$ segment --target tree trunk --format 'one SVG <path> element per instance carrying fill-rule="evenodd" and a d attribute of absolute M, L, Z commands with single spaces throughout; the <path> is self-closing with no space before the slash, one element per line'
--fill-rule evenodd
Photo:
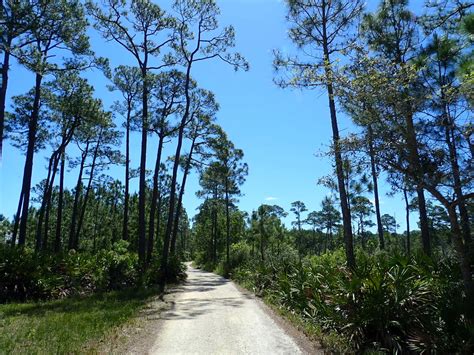
<path fill-rule="evenodd" d="M 26 241 L 27 228 L 29 209 L 29 205 L 32 175 L 33 169 L 33 161 L 36 142 L 36 138 L 39 115 L 41 91 L 42 75 L 36 72 L 34 100 L 31 117 L 29 124 L 28 137 L 28 143 L 25 162 L 23 180 L 22 188 L 24 196 L 22 207 L 22 211 L 19 228 L 19 245 L 24 245 Z"/>
<path fill-rule="evenodd" d="M 55 239 L 54 248 L 55 254 L 59 252 L 61 247 L 61 243 L 62 221 L 63 208 L 64 198 L 64 185 L 65 163 L 65 153 L 64 149 L 61 153 L 61 159 L 60 178 L 59 183 L 58 202 L 57 213 L 56 226 Z"/>
<path fill-rule="evenodd" d="M 345 248 L 346 257 L 349 268 L 355 269 L 356 265 L 353 246 L 353 239 L 351 219 L 346 188 L 344 182 L 344 176 L 342 158 L 340 148 L 340 141 L 337 118 L 334 96 L 334 92 L 331 80 L 332 73 L 330 68 L 326 67 L 326 76 L 328 77 L 327 88 L 328 93 L 333 137 L 334 152 L 335 158 L 337 180 L 343 220 L 343 228 Z M 328 50 L 326 45 L 325 52 L 326 58 L 329 58 Z"/>
<path fill-rule="evenodd" d="M 406 142 L 409 155 L 409 159 L 410 167 L 414 176 L 416 177 L 416 191 L 418 199 L 419 215 L 420 222 L 421 236 L 423 251 L 426 255 L 431 255 L 431 239 L 429 233 L 429 227 L 426 208 L 426 202 L 422 185 L 423 177 L 424 173 L 421 166 L 418 149 L 418 145 L 415 128 L 413 120 L 413 116 L 411 112 L 411 108 L 407 108 L 409 112 L 405 113 L 406 133 Z"/>
<path fill-rule="evenodd" d="M 15 215 L 13 232 L 12 237 L 11 245 L 14 246 L 15 246 L 18 232 L 20 217 L 24 196 L 23 188 L 21 189 L 19 201 L 16 214 Z"/>
<path fill-rule="evenodd" d="M 49 185 L 47 198 L 46 201 L 46 206 L 44 226 L 44 230 L 42 244 L 42 250 L 46 250 L 47 246 L 49 231 L 49 219 L 51 208 L 52 203 L 51 202 L 54 183 L 57 172 L 60 156 L 59 151 L 54 158 L 53 170 L 52 173 L 51 180 Z"/>
<path fill-rule="evenodd" d="M 149 233 L 147 253 L 147 264 L 151 261 L 152 256 L 155 233 L 155 228 L 154 224 L 155 220 L 157 201 L 159 193 L 159 189 L 158 185 L 161 160 L 162 152 L 164 141 L 164 134 L 160 134 L 159 137 L 155 167 L 153 179 L 153 189 L 152 196 L 150 204 L 149 229 Z"/>
<path fill-rule="evenodd" d="M 445 113 L 447 121 L 447 125 L 445 126 L 445 130 L 446 142 L 448 146 L 449 150 L 451 168 L 453 177 L 454 189 L 456 196 L 460 201 L 458 205 L 459 212 L 461 223 L 462 233 L 464 241 L 467 244 L 472 245 L 471 232 L 470 224 L 469 215 L 464 199 L 464 195 L 462 189 L 462 184 L 460 174 L 460 170 L 458 162 L 458 157 L 454 134 L 451 119 L 448 111 L 445 106 Z"/>
<path fill-rule="evenodd" d="M 227 265 L 229 268 L 230 258 L 230 245 L 231 241 L 230 230 L 230 207 L 229 188 L 228 177 L 226 177 L 225 191 L 226 207 L 226 259 Z"/>
<path fill-rule="evenodd" d="M 384 240 L 383 229 L 381 219 L 380 204 L 379 200 L 378 183 L 378 177 L 377 168 L 375 160 L 375 153 L 373 145 L 373 132 L 370 124 L 368 127 L 368 136 L 369 152 L 371 164 L 372 178 L 373 182 L 374 196 L 376 213 L 377 229 L 379 240 L 379 245 L 382 250 L 385 248 L 385 244 Z"/>
<path fill-rule="evenodd" d="M 80 217 L 78 221 L 77 231 L 75 234 L 75 249 L 78 249 L 79 245 L 79 240 L 80 234 L 84 220 L 87 205 L 90 192 L 92 185 L 93 178 L 96 165 L 96 162 L 100 145 L 101 145 L 101 136 L 102 132 L 100 132 L 98 140 L 94 151 L 93 156 L 90 173 L 89 175 L 89 179 L 84 198 L 81 212 Z"/>
<path fill-rule="evenodd" d="M 42 243 L 42 230 L 44 215 L 49 194 L 49 190 L 51 178 L 54 162 L 55 157 L 55 153 L 53 153 L 49 160 L 48 168 L 48 172 L 44 187 L 42 199 L 42 203 L 39 211 L 38 222 L 36 230 L 36 238 L 35 251 L 37 252 L 41 249 Z"/>
<path fill-rule="evenodd" d="M 325 65 L 326 84 L 330 111 L 335 159 L 337 180 L 343 220 L 343 228 L 345 248 L 346 257 L 349 268 L 355 269 L 356 265 L 353 247 L 353 238 L 351 220 L 351 215 L 347 198 L 347 192 L 344 183 L 344 176 L 342 158 L 340 147 L 340 140 L 335 103 L 334 97 L 333 80 L 333 75 L 330 62 L 329 47 L 327 31 L 327 21 L 325 7 L 323 7 L 322 22 L 322 28 L 323 50 Z"/>
<path fill-rule="evenodd" d="M 190 88 L 191 76 L 191 68 L 193 61 L 193 55 L 197 52 L 193 52 L 187 66 L 185 85 L 184 91 L 186 98 L 186 103 L 182 119 L 181 120 L 178 132 L 178 140 L 176 149 L 171 182 L 169 205 L 169 210 L 163 248 L 161 269 L 165 281 L 167 276 L 167 267 L 171 235 L 173 223 L 174 211 L 175 213 L 176 186 L 177 176 L 182 145 L 185 126 L 189 116 L 191 104 Z"/>
<path fill-rule="evenodd" d="M 46 180 L 46 184 L 39 216 L 36 239 L 36 250 L 39 250 L 39 248 L 46 249 L 49 226 L 49 217 L 51 206 L 51 198 L 54 185 L 55 176 L 56 176 L 60 159 L 64 150 L 71 140 L 73 136 L 75 129 L 77 126 L 78 119 L 76 118 L 71 128 L 68 133 L 63 127 L 62 134 L 62 139 L 59 146 L 52 154 L 49 161 L 48 171 L 48 175 Z M 42 235 L 43 214 L 46 214 L 45 221 L 44 234 Z"/>
<path fill-rule="evenodd" d="M 301 226 L 300 218 L 299 216 L 297 220 L 298 228 L 298 251 L 299 263 L 301 263 L 302 259 L 302 243 Z"/>
<path fill-rule="evenodd" d="M 465 314 L 471 326 L 474 324 L 474 283 L 472 278 L 473 272 L 470 260 L 470 255 L 469 246 L 463 243 L 462 232 L 458 222 L 455 206 L 450 206 L 448 209 L 448 214 L 450 222 L 452 237 L 454 246 L 459 256 L 459 261 L 464 285 L 466 292 Z M 472 335 L 471 334 L 471 351 L 474 346 Z"/>
<path fill-rule="evenodd" d="M 470 220 L 469 219 L 469 215 L 463 196 L 462 185 L 459 165 L 458 162 L 458 156 L 455 137 L 454 134 L 454 123 L 451 117 L 449 106 L 446 97 L 445 86 L 446 82 L 445 78 L 442 74 L 441 64 L 438 59 L 438 76 L 441 83 L 441 98 L 444 117 L 446 121 L 445 128 L 445 137 L 447 146 L 448 146 L 455 193 L 460 202 L 458 206 L 461 222 L 462 233 L 465 243 L 472 245 Z"/>
<path fill-rule="evenodd" d="M 138 225 L 138 249 L 139 259 L 142 264 L 146 262 L 146 156 L 147 146 L 148 124 L 148 93 L 146 61 L 142 68 L 143 89 L 142 100 L 142 119 L 141 150 L 140 167 L 139 190 L 139 197 L 138 208 L 139 212 Z"/>
<path fill-rule="evenodd" d="M 129 240 L 129 231 L 128 227 L 129 215 L 129 193 L 130 171 L 130 130 L 131 110 L 131 106 L 129 102 L 127 109 L 126 130 L 126 151 L 125 174 L 125 181 L 124 204 L 123 226 L 122 231 L 122 240 Z"/>
<path fill-rule="evenodd" d="M 214 264 L 217 263 L 217 231 L 218 227 L 217 222 L 217 191 L 215 191 L 214 194 L 213 204 L 212 219 L 212 223 L 213 229 L 212 227 L 213 235 L 213 260 Z"/>
<path fill-rule="evenodd" d="M 181 211 L 182 205 L 182 201 L 184 194 L 187 178 L 191 166 L 192 156 L 195 146 L 196 136 L 192 142 L 188 156 L 186 162 L 186 164 L 183 175 L 182 182 L 179 194 L 176 212 L 172 234 L 170 249 L 170 254 L 173 256 L 175 253 L 179 222 Z"/>
<path fill-rule="evenodd" d="M 157 240 L 159 241 L 160 236 L 161 224 L 162 201 L 163 197 L 162 198 L 161 192 L 159 192 L 157 200 L 158 200 L 157 205 L 157 212 L 156 231 L 155 235 Z M 150 241 L 149 244 L 149 258 L 152 254 L 154 244 L 150 245 Z M 153 241 L 152 241 L 153 243 L 155 242 Z"/>
<path fill-rule="evenodd" d="M 82 155 L 79 173 L 76 186 L 72 213 L 71 218 L 71 222 L 69 236 L 68 249 L 76 249 L 75 242 L 75 235 L 79 202 L 82 191 L 82 177 L 85 163 L 88 153 L 89 145 L 89 141 L 87 141 L 86 147 Z"/>
<path fill-rule="evenodd" d="M 2 85 L 0 91 L 0 160 L 2 159 L 4 130 L 5 114 L 6 98 L 8 82 L 8 76 L 10 57 L 10 50 L 4 50 L 4 54 L 2 70 Z M 8 49 L 11 47 L 12 39 L 9 35 L 6 41 L 6 46 Z"/>
<path fill-rule="evenodd" d="M 99 223 L 99 218 L 100 220 L 99 214 L 99 210 L 101 198 L 100 189 L 98 189 L 98 192 L 96 196 L 96 200 L 97 202 L 95 208 L 95 214 L 93 242 L 93 250 L 94 254 L 96 252 L 97 244 L 98 229 Z"/>
<path fill-rule="evenodd" d="M 426 207 L 426 203 L 423 188 L 417 188 L 417 192 L 419 208 L 420 220 L 420 225 L 422 241 L 423 250 L 426 255 L 431 255 L 431 238 L 429 234 L 429 225 L 427 215 Z"/>
<path fill-rule="evenodd" d="M 407 190 L 405 187 L 403 190 L 405 202 L 406 210 L 406 244 L 407 254 L 410 255 L 411 251 L 410 229 L 410 207 L 408 197 Z"/>

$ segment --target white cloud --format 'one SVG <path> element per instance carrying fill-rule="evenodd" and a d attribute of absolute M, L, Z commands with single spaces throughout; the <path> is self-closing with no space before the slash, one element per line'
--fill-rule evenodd
<path fill-rule="evenodd" d="M 265 201 L 275 201 L 279 199 L 276 197 L 268 196 L 270 197 L 267 197 L 266 196 Z"/>

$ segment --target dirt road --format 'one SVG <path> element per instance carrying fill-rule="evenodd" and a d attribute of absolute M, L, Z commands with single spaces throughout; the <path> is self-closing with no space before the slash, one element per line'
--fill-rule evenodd
<path fill-rule="evenodd" d="M 295 340 L 286 333 L 259 304 L 253 297 L 246 295 L 239 291 L 233 283 L 215 274 L 198 270 L 188 266 L 188 279 L 181 292 L 177 293 L 173 308 L 160 315 L 163 320 L 151 353 L 163 355 L 168 354 L 298 354 L 303 353 Z"/>

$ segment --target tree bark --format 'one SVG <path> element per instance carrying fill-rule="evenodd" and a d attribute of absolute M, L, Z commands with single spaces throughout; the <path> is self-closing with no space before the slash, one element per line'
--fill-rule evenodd
<path fill-rule="evenodd" d="M 474 324 L 474 283 L 472 278 L 473 272 L 471 263 L 469 246 L 463 243 L 461 227 L 459 225 L 455 208 L 455 206 L 450 206 L 448 209 L 448 214 L 450 221 L 453 243 L 458 255 L 460 256 L 459 260 L 464 286 L 466 293 L 465 314 L 471 326 Z M 474 346 L 472 335 L 471 334 L 471 351 Z"/>
<path fill-rule="evenodd" d="M 84 198 L 81 212 L 80 217 L 78 222 L 77 231 L 75 234 L 75 248 L 78 249 L 79 245 L 79 240 L 80 234 L 84 220 L 87 205 L 90 192 L 92 185 L 93 178 L 96 165 L 96 161 L 98 156 L 99 148 L 101 144 L 101 138 L 102 132 L 100 132 L 98 140 L 96 146 L 94 150 L 91 168 L 89 175 L 89 179 Z"/>
<path fill-rule="evenodd" d="M 86 148 L 82 154 L 79 173 L 76 186 L 72 213 L 71 218 L 71 222 L 69 236 L 68 249 L 75 249 L 76 247 L 75 239 L 75 235 L 79 202 L 80 196 L 82 192 L 82 177 L 85 163 L 88 153 L 89 146 L 90 142 L 87 140 Z"/>
<path fill-rule="evenodd" d="M 21 189 L 19 201 L 16 214 L 15 215 L 13 232 L 12 237 L 11 245 L 14 246 L 16 243 L 16 241 L 18 233 L 20 217 L 24 196 L 23 188 Z"/>
<path fill-rule="evenodd" d="M 356 265 L 353 246 L 353 239 L 351 219 L 346 188 L 344 182 L 344 176 L 341 151 L 340 150 L 340 140 L 334 96 L 334 90 L 329 78 L 327 84 L 327 88 L 333 136 L 334 151 L 339 194 L 341 205 L 343 224 L 343 228 L 345 248 L 346 257 L 349 268 L 355 269 Z M 330 78 L 332 74 L 330 68 L 326 68 L 326 75 Z M 325 52 L 328 59 L 329 54 L 326 46 Z"/>
<path fill-rule="evenodd" d="M 458 160 L 458 156 L 455 137 L 454 124 L 450 113 L 448 100 L 447 100 L 445 91 L 446 79 L 442 72 L 442 66 L 438 55 L 438 79 L 440 83 L 441 90 L 440 91 L 444 117 L 446 121 L 445 124 L 445 138 L 449 151 L 450 161 L 454 184 L 454 190 L 457 197 L 460 201 L 458 206 L 461 223 L 462 232 L 465 243 L 472 245 L 471 230 L 469 215 L 464 199 L 463 200 L 464 195 L 462 189 L 461 175 Z"/>
<path fill-rule="evenodd" d="M 142 121 L 141 144 L 140 173 L 139 183 L 138 220 L 138 249 L 139 259 L 142 264 L 146 262 L 146 155 L 147 147 L 148 125 L 148 96 L 147 73 L 147 63 L 146 60 L 142 67 L 143 90 L 142 97 Z"/>
<path fill-rule="evenodd" d="M 230 259 L 230 245 L 231 241 L 230 230 L 230 205 L 229 190 L 229 186 L 228 177 L 226 177 L 225 189 L 226 211 L 226 262 L 228 267 L 229 267 Z"/>
<path fill-rule="evenodd" d="M 45 210 L 49 194 L 49 190 L 54 161 L 55 154 L 53 153 L 49 160 L 48 168 L 48 172 L 44 188 L 42 199 L 42 203 L 39 212 L 38 221 L 36 231 L 36 238 L 35 251 L 37 252 L 41 249 L 42 243 L 42 229 Z"/>
<path fill-rule="evenodd" d="M 29 124 L 28 137 L 28 143 L 25 162 L 23 180 L 22 188 L 24 196 L 23 201 L 19 229 L 19 245 L 23 246 L 26 241 L 27 228 L 31 187 L 34 154 L 36 142 L 37 129 L 39 116 L 42 76 L 40 73 L 36 73 L 35 84 L 35 90 L 34 99 L 31 117 Z"/>
<path fill-rule="evenodd" d="M 168 261 L 171 238 L 171 234 L 173 225 L 173 219 L 175 211 L 176 189 L 177 176 L 182 145 L 183 141 L 184 129 L 190 113 L 191 100 L 190 93 L 191 69 L 193 58 L 191 57 L 187 67 L 185 85 L 185 89 L 186 103 L 184 112 L 180 124 L 178 132 L 178 140 L 176 149 L 174 162 L 171 182 L 168 215 L 163 248 L 161 269 L 164 280 L 166 280 L 168 271 Z M 196 51 L 192 53 L 198 52 Z"/>
<path fill-rule="evenodd" d="M 10 53 L 9 49 L 11 46 L 12 40 L 11 36 L 7 36 L 6 45 L 9 50 L 4 50 L 4 55 L 2 69 L 2 85 L 0 91 L 0 160 L 2 159 L 3 147 L 4 130 L 5 118 L 5 114 L 6 98 L 8 82 L 8 76 L 10 57 Z"/>
<path fill-rule="evenodd" d="M 148 231 L 149 233 L 147 253 L 147 263 L 151 262 L 152 255 L 155 236 L 155 228 L 154 224 L 156 216 L 156 209 L 159 192 L 159 185 L 158 187 L 162 152 L 164 141 L 164 134 L 160 134 L 159 137 L 155 167 L 153 179 L 153 187 L 152 196 L 150 204 L 149 229 Z"/>
<path fill-rule="evenodd" d="M 156 224 L 156 231 L 155 235 L 157 240 L 160 240 L 161 220 L 162 201 L 163 197 L 161 194 L 161 192 L 159 192 L 157 200 L 157 208 L 156 206 L 157 211 L 156 216 L 157 219 Z M 149 243 L 149 249 L 151 246 L 151 250 L 149 250 L 149 255 L 152 255 L 153 247 L 154 245 L 152 244 L 150 247 L 150 241 Z M 154 241 L 152 241 L 153 242 L 154 244 Z"/>
<path fill-rule="evenodd" d="M 426 255 L 431 255 L 431 239 L 429 233 L 429 225 L 427 216 L 425 195 L 422 186 L 423 177 L 424 173 L 421 166 L 418 149 L 418 145 L 415 128 L 413 120 L 413 116 L 411 112 L 411 108 L 407 108 L 410 112 L 405 113 L 406 133 L 406 141 L 409 154 L 409 163 L 414 176 L 416 176 L 416 191 L 418 199 L 419 218 L 420 222 L 421 236 L 423 251 Z"/>
<path fill-rule="evenodd" d="M 59 253 L 61 246 L 62 222 L 63 207 L 64 201 L 64 185 L 65 163 L 65 152 L 64 149 L 61 153 L 61 160 L 60 177 L 59 184 L 58 201 L 57 214 L 56 225 L 55 238 L 54 249 L 55 253 Z"/>
<path fill-rule="evenodd" d="M 48 238 L 49 224 L 49 218 L 51 207 L 51 201 L 54 184 L 55 178 L 57 172 L 59 161 L 60 155 L 58 152 L 54 157 L 53 167 L 51 177 L 49 184 L 46 198 L 45 203 L 45 211 L 44 226 L 44 230 L 41 247 L 44 250 L 46 250 Z"/>
<path fill-rule="evenodd" d="M 458 206 L 460 218 L 463 238 L 465 243 L 472 245 L 470 221 L 468 211 L 464 199 L 464 195 L 462 190 L 462 186 L 460 170 L 458 162 L 458 157 L 456 143 L 454 135 L 453 124 L 447 105 L 448 104 L 444 104 L 445 117 L 447 121 L 445 128 L 445 137 L 447 145 L 448 145 L 450 161 L 454 185 L 454 191 L 460 202 Z M 444 91 L 442 88 L 442 99 L 445 103 Z"/>
<path fill-rule="evenodd" d="M 381 250 L 385 249 L 385 244 L 383 232 L 383 228 L 381 220 L 381 215 L 379 198 L 378 183 L 378 177 L 377 168 L 375 160 L 375 152 L 373 144 L 373 133 L 371 125 L 369 123 L 368 128 L 368 136 L 369 152 L 371 164 L 372 177 L 373 183 L 374 195 L 376 215 L 377 226 L 377 230 L 379 239 L 379 245 Z"/>
<path fill-rule="evenodd" d="M 212 206 L 213 204 L 212 217 L 212 223 L 213 229 L 212 227 L 213 239 L 213 261 L 215 265 L 217 262 L 217 236 L 218 232 L 217 231 L 218 227 L 217 222 L 217 187 L 214 192 L 213 201 Z"/>
<path fill-rule="evenodd" d="M 130 172 L 130 132 L 131 110 L 131 105 L 132 104 L 128 103 L 127 111 L 126 128 L 126 151 L 125 174 L 125 181 L 124 204 L 124 210 L 122 232 L 122 240 L 129 240 L 129 231 L 128 227 L 129 215 L 129 194 Z"/>
<path fill-rule="evenodd" d="M 187 177 L 191 166 L 192 156 L 195 146 L 196 136 L 192 142 L 188 156 L 186 162 L 186 164 L 183 175 L 182 182 L 178 198 L 177 206 L 175 216 L 170 248 L 170 255 L 174 256 L 176 248 L 176 243 L 178 231 L 180 215 L 181 215 L 182 201 L 184 195 L 185 187 L 187 181 Z"/>
<path fill-rule="evenodd" d="M 79 120 L 76 116 L 71 128 L 67 133 L 64 127 L 62 131 L 62 139 L 59 146 L 52 154 L 49 161 L 48 174 L 47 179 L 38 221 L 36 240 L 36 247 L 38 251 L 39 248 L 46 249 L 46 244 L 47 244 L 49 225 L 49 215 L 51 207 L 51 199 L 55 178 L 62 153 L 71 140 L 73 136 Z M 42 227 L 44 214 L 46 214 L 45 221 L 44 233 L 42 236 Z"/>
<path fill-rule="evenodd" d="M 411 245 L 410 226 L 410 207 L 408 197 L 407 190 L 404 186 L 403 190 L 405 202 L 406 210 L 406 244 L 407 254 L 410 255 L 411 251 Z"/>
<path fill-rule="evenodd" d="M 356 265 L 353 246 L 353 238 L 351 220 L 351 214 L 349 209 L 349 205 L 347 201 L 347 192 L 344 183 L 344 176 L 342 158 L 340 147 L 340 140 L 335 103 L 334 97 L 333 80 L 333 74 L 330 65 L 329 42 L 328 44 L 326 9 L 323 5 L 322 22 L 322 30 L 323 50 L 325 65 L 326 86 L 327 90 L 330 111 L 332 130 L 337 180 L 343 220 L 343 228 L 345 248 L 347 263 L 350 269 L 355 269 Z"/>

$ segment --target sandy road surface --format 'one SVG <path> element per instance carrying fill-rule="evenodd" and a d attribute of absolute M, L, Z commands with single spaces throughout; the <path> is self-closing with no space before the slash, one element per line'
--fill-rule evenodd
<path fill-rule="evenodd" d="M 188 266 L 188 279 L 182 291 L 177 294 L 174 306 L 160 316 L 163 320 L 151 353 L 161 355 L 174 354 L 301 354 L 302 352 L 294 340 L 284 332 L 266 312 L 261 308 L 256 300 L 240 292 L 233 283 L 212 273 L 202 271 Z"/>

